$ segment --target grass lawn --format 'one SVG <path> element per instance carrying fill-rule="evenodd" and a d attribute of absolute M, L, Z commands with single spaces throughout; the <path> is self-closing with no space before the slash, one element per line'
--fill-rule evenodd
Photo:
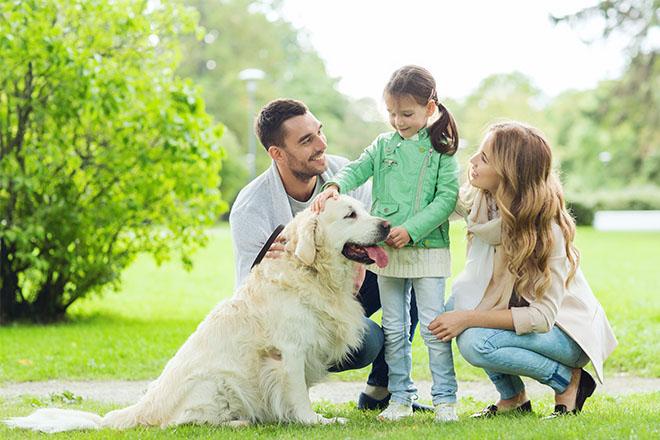
<path fill-rule="evenodd" d="M 80 301 L 71 308 L 69 321 L 58 325 L 42 326 L 21 324 L 0 328 L 0 381 L 34 381 L 52 379 L 145 379 L 157 377 L 166 362 L 216 303 L 232 294 L 233 278 L 233 259 L 228 225 L 223 225 L 212 231 L 209 246 L 194 255 L 195 269 L 187 273 L 176 261 L 157 267 L 149 256 L 141 256 L 124 272 L 122 290 Z M 606 365 L 606 372 L 627 372 L 638 375 L 660 377 L 660 337 L 660 307 L 658 257 L 660 246 L 660 233 L 602 233 L 589 228 L 580 228 L 577 243 L 582 253 L 584 272 L 607 312 L 620 344 Z M 452 249 L 454 273 L 458 273 L 463 264 L 465 251 L 464 232 L 460 225 L 452 224 Z M 426 350 L 420 337 L 415 337 L 413 376 L 418 379 L 429 379 Z M 457 354 L 456 359 L 459 380 L 485 378 L 483 373 L 469 366 Z M 366 370 L 332 375 L 339 380 L 365 380 Z M 372 425 L 365 422 L 364 427 L 350 431 L 357 436 L 366 435 Z M 440 428 L 421 425 L 419 429 L 437 432 Z M 295 428 L 291 435 L 303 435 L 305 428 Z M 582 422 L 575 421 L 562 426 L 581 426 Z M 520 423 L 515 420 L 501 423 Z"/>
<path fill-rule="evenodd" d="M 597 396 L 589 400 L 584 412 L 578 417 L 569 416 L 559 420 L 541 420 L 540 416 L 547 414 L 553 409 L 550 399 L 535 402 L 535 415 L 513 416 L 505 415 L 487 420 L 471 420 L 467 416 L 483 407 L 484 402 L 463 399 L 459 408 L 460 422 L 442 425 L 433 424 L 431 414 L 415 414 L 413 418 L 395 423 L 383 423 L 376 420 L 377 411 L 363 412 L 356 410 L 354 404 L 333 405 L 317 404 L 314 409 L 327 416 L 340 416 L 350 419 L 346 425 L 337 425 L 310 427 L 298 425 L 267 425 L 239 429 L 217 428 L 206 426 L 185 426 L 165 429 L 153 428 L 138 428 L 125 431 L 106 430 L 55 434 L 48 438 L 86 439 L 180 438 L 214 438 L 233 439 L 256 438 L 300 438 L 329 439 L 343 438 L 360 439 L 390 438 L 407 439 L 444 438 L 476 439 L 505 438 L 526 439 L 530 438 L 569 439 L 634 438 L 645 439 L 658 438 L 660 431 L 657 415 L 660 411 L 660 393 L 619 397 Z M 0 400 L 0 420 L 13 416 L 30 414 L 36 407 L 52 405 L 98 412 L 104 414 L 114 407 L 86 401 L 64 406 L 57 398 L 41 400 L 25 398 L 21 402 Z M 11 430 L 0 423 L 0 438 L 44 438 L 43 434 L 30 431 Z"/>

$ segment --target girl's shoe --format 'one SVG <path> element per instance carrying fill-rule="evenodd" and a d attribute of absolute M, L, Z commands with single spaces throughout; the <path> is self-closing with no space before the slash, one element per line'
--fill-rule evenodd
<path fill-rule="evenodd" d="M 382 421 L 395 421 L 400 420 L 404 418 L 412 416 L 413 412 L 411 404 L 407 405 L 396 402 L 390 401 L 389 405 L 384 411 L 379 414 L 378 419 Z"/>
<path fill-rule="evenodd" d="M 443 423 L 448 422 L 453 422 L 458 421 L 458 417 L 456 411 L 456 404 L 450 403 L 443 403 L 435 405 L 435 422 Z"/>

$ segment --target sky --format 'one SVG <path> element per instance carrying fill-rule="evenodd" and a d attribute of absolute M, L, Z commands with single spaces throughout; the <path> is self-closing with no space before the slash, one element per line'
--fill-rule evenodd
<path fill-rule="evenodd" d="M 563 24 L 555 26 L 550 21 L 549 14 L 562 15 L 595 4 L 595 0 L 498 0 L 494 1 L 404 0 L 284 0 L 283 17 L 305 31 L 312 45 L 326 62 L 329 74 L 340 78 L 339 91 L 356 98 L 369 97 L 381 102 L 382 90 L 392 72 L 404 64 L 417 64 L 428 68 L 433 74 L 438 85 L 439 96 L 461 99 L 467 96 L 489 75 L 517 71 L 527 75 L 546 96 L 552 97 L 567 89 L 585 89 L 594 87 L 600 80 L 619 77 L 625 64 L 625 37 L 618 35 L 606 42 L 599 40 L 587 45 L 582 39 L 596 37 L 599 29 L 594 25 L 578 30 Z"/>

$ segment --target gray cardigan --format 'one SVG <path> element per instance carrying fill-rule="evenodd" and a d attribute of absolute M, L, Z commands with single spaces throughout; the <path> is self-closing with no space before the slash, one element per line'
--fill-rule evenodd
<path fill-rule="evenodd" d="M 241 286 L 250 271 L 251 265 L 261 248 L 278 224 L 287 225 L 292 219 L 292 214 L 288 199 L 280 176 L 274 161 L 269 168 L 240 191 L 233 205 L 229 219 L 232 236 L 235 264 L 235 289 Z M 349 161 L 341 156 L 326 155 L 328 166 L 327 170 L 322 175 L 322 180 L 327 181 Z M 369 211 L 371 203 L 371 184 L 368 182 L 348 194 L 361 201 Z"/>

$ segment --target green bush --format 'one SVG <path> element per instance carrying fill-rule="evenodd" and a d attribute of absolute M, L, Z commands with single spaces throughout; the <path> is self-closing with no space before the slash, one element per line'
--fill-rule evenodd
<path fill-rule="evenodd" d="M 601 211 L 606 210 L 660 210 L 660 187 L 652 186 L 645 186 L 641 187 L 633 187 L 616 190 L 603 190 L 588 194 L 584 193 L 572 194 L 568 197 L 567 205 L 573 207 L 574 215 L 580 216 L 583 210 Z M 589 213 L 586 218 L 588 221 Z"/>
<path fill-rule="evenodd" d="M 593 223 L 595 212 L 593 206 L 585 202 L 580 201 L 576 200 L 571 200 L 566 202 L 567 207 L 569 211 L 573 217 L 577 225 L 582 226 L 591 226 Z"/>
<path fill-rule="evenodd" d="M 140 253 L 151 253 L 158 262 L 178 253 L 186 263 L 191 252 L 207 241 L 205 231 L 227 206 L 220 196 L 218 188 L 222 152 L 219 142 L 224 127 L 211 121 L 197 87 L 174 74 L 179 58 L 179 41 L 182 35 L 197 33 L 197 14 L 185 7 L 182 0 L 162 2 L 152 9 L 147 3 L 128 0 L 49 0 L 0 1 L 0 132 L 0 323 L 23 318 L 44 321 L 60 318 L 75 301 L 106 286 L 116 286 L 125 267 Z"/>
<path fill-rule="evenodd" d="M 594 202 L 594 206 L 596 210 L 660 210 L 660 187 L 637 187 L 627 189 L 609 192 L 601 192 L 597 193 Z"/>

